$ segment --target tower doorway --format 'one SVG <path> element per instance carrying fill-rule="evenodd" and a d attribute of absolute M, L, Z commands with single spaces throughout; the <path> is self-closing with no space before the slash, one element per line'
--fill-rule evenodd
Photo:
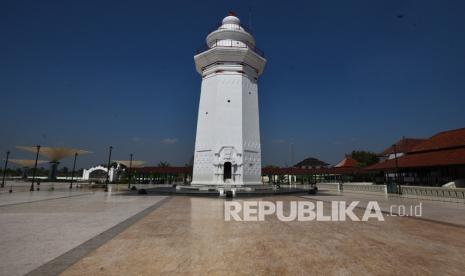
<path fill-rule="evenodd" d="M 231 162 L 225 162 L 224 165 L 224 169 L 223 178 L 224 178 L 223 180 L 225 181 L 232 178 L 232 166 Z"/>

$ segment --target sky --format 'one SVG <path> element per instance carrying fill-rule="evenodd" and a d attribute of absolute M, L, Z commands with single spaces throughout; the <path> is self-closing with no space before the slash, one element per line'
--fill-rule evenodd
<path fill-rule="evenodd" d="M 193 57 L 196 51 L 204 45 L 206 34 L 233 10 L 244 24 L 250 27 L 259 47 L 264 51 L 268 63 L 259 81 L 259 107 L 263 165 L 289 165 L 310 156 L 335 164 L 353 150 L 381 151 L 402 137 L 427 138 L 440 131 L 465 127 L 465 1 L 360 0 L 346 1 L 323 0 L 319 1 L 108 1 L 41 1 L 1 0 L 0 5 L 0 121 L 0 155 L 11 149 L 11 158 L 34 158 L 33 154 L 20 152 L 15 145 L 33 145 L 71 147 L 89 150 L 94 153 L 78 158 L 78 168 L 106 162 L 108 146 L 113 145 L 113 159 L 129 159 L 129 154 L 134 153 L 136 159 L 155 165 L 160 161 L 167 161 L 172 165 L 185 165 L 193 157 L 201 78 L 195 70 Z M 62 164 L 69 167 L 73 158 L 67 158 Z"/>

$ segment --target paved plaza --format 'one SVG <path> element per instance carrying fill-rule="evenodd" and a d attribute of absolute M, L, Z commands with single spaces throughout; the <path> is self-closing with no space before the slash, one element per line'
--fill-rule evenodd
<path fill-rule="evenodd" d="M 360 201 L 359 207 L 366 207 L 369 200 L 370 201 L 376 201 L 383 212 L 395 215 L 399 215 L 399 211 L 404 212 L 400 214 L 401 216 L 405 215 L 410 216 L 410 210 L 421 204 L 422 210 L 421 219 L 426 220 L 430 220 L 439 223 L 461 226 L 465 227 L 465 203 L 460 203 L 415 199 L 407 198 L 403 198 L 396 195 L 390 195 L 388 196 L 377 193 L 363 192 L 365 193 L 355 192 L 349 192 L 339 193 L 335 191 L 323 190 L 314 196 L 302 196 L 305 198 L 327 202 L 336 201 L 346 201 L 347 205 L 354 201 Z M 404 206 L 406 207 L 399 210 L 399 206 Z"/>
<path fill-rule="evenodd" d="M 350 274 L 359 275 L 436 275 L 440 274 L 463 275 L 463 257 L 465 253 L 465 228 L 446 225 L 414 219 L 395 217 L 387 217 L 385 222 L 372 221 L 366 222 L 281 222 L 273 217 L 263 222 L 225 222 L 223 218 L 223 200 L 204 198 L 174 197 L 162 206 L 134 225 L 66 270 L 62 275 L 146 275 L 183 273 L 197 275 L 219 275 L 236 274 L 275 275 L 279 274 L 296 275 L 346 275 Z M 300 199 L 293 196 L 267 198 L 265 199 L 287 201 Z"/>
<path fill-rule="evenodd" d="M 164 198 L 162 197 L 145 197 L 109 195 L 103 192 L 55 191 L 41 191 L 37 192 L 18 192 L 11 194 L 5 193 L 0 196 L 0 245 L 1 249 L 0 254 L 0 275 L 23 275 L 63 254 L 140 212 Z"/>
<path fill-rule="evenodd" d="M 274 215 L 261 222 L 224 221 L 224 199 L 205 197 L 173 196 L 169 197 L 97 192 L 42 191 L 31 193 L 22 192 L 0 195 L 1 202 L 10 202 L 0 205 L 0 259 L 0 275 L 107 275 L 154 275 L 159 274 L 224 275 L 228 274 L 285 275 L 317 274 L 322 275 L 391 275 L 395 274 L 410 275 L 462 275 L 465 250 L 464 206 L 451 203 L 423 201 L 425 219 L 385 216 L 385 221 L 346 222 L 280 222 Z M 324 191 L 316 196 L 280 196 L 257 198 L 233 199 L 238 202 L 254 200 L 281 201 L 285 203 L 296 200 L 324 201 L 325 210 L 330 208 L 330 200 L 360 201 L 377 200 L 384 212 L 389 204 L 414 204 L 418 202 L 399 199 L 389 199 L 371 194 L 347 193 L 340 195 L 336 192 Z M 362 209 L 356 209 L 357 216 L 362 213 Z"/>

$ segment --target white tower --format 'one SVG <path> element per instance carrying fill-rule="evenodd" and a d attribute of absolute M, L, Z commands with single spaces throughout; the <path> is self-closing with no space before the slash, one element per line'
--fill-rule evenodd
<path fill-rule="evenodd" d="M 224 18 L 221 25 L 207 36 L 207 49 L 194 57 L 197 72 L 202 76 L 201 92 L 198 115 L 192 185 L 261 185 L 261 154 L 259 124 L 258 97 L 257 81 L 259 76 L 263 71 L 266 61 L 261 53 L 255 46 L 255 41 L 252 35 L 240 26 L 240 20 L 231 13 Z"/>

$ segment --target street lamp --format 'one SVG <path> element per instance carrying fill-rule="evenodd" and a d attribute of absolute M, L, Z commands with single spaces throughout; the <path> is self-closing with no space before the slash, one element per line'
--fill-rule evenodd
<path fill-rule="evenodd" d="M 41 146 L 39 145 L 37 145 L 37 149 L 35 163 L 33 173 L 33 177 L 30 188 L 30 191 L 34 191 L 34 185 L 36 174 L 38 159 L 39 153 Z"/>
<path fill-rule="evenodd" d="M 76 161 L 78 154 L 79 153 L 75 152 L 74 157 L 73 167 L 72 172 L 70 184 L 69 188 L 72 189 L 73 182 L 75 170 Z"/>
<path fill-rule="evenodd" d="M 108 192 L 109 179 L 110 173 L 111 157 L 113 147 L 111 145 L 109 148 L 109 153 L 107 167 L 107 174 L 106 179 L 105 192 Z"/>
<path fill-rule="evenodd" d="M 4 167 L 2 181 L 1 188 L 4 188 L 5 184 L 5 179 L 6 173 L 8 162 L 9 157 L 10 153 L 10 151 L 7 151 L 6 154 L 5 164 Z"/>
<path fill-rule="evenodd" d="M 131 152 L 130 156 L 130 160 L 128 174 L 128 189 L 132 188 L 131 187 L 132 171 L 132 167 L 133 155 Z"/>
<path fill-rule="evenodd" d="M 395 158 L 396 174 L 395 179 L 398 189 L 398 194 L 401 194 L 401 189 L 399 179 L 399 171 L 398 160 L 397 149 L 397 145 L 395 144 L 394 143 L 393 147 Z"/>

